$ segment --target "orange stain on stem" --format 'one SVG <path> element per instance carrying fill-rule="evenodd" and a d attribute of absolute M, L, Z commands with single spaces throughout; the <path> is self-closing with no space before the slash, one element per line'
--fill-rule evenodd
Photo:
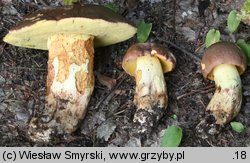
<path fill-rule="evenodd" d="M 56 57 L 58 60 L 58 70 L 56 78 L 56 81 L 58 81 L 62 83 L 69 78 L 70 71 L 70 66 L 73 64 L 79 65 L 79 66 L 83 64 L 87 64 L 88 70 L 86 71 L 82 69 L 77 72 L 76 72 L 75 76 L 76 80 L 76 87 L 78 92 L 80 93 L 84 93 L 85 88 L 86 88 L 94 84 L 93 69 L 94 50 L 93 45 L 93 37 L 89 37 L 87 40 L 79 39 L 73 40 L 69 38 L 65 37 L 66 36 L 62 34 L 50 41 L 49 46 L 48 44 L 49 51 L 48 70 L 47 85 L 48 91 L 47 89 L 47 94 L 49 94 L 51 86 L 56 74 L 55 69 L 52 63 Z"/>

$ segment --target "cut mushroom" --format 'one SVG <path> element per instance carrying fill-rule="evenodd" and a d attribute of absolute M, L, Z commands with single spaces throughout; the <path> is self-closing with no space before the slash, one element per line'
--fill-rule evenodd
<path fill-rule="evenodd" d="M 200 133 L 206 133 L 202 136 L 207 137 L 206 134 L 214 135 L 214 134 L 218 133 L 218 128 L 229 122 L 237 115 L 240 110 L 242 101 L 242 89 L 240 75 L 245 71 L 246 67 L 246 60 L 244 55 L 241 51 L 235 44 L 227 42 L 219 42 L 212 45 L 206 50 L 201 62 L 202 73 L 204 77 L 215 81 L 216 89 L 214 95 L 210 101 L 206 109 L 206 115 L 205 120 L 201 121 L 197 128 Z"/>
<path fill-rule="evenodd" d="M 122 17 L 105 7 L 94 5 L 86 5 L 82 6 L 78 4 L 71 6 L 48 9 L 38 11 L 28 16 L 5 36 L 4 41 L 17 46 L 45 50 L 49 50 L 47 85 L 46 102 L 46 109 L 44 112 L 45 118 L 38 117 L 31 120 L 29 133 L 33 141 L 40 140 L 49 140 L 52 133 L 57 134 L 71 133 L 76 130 L 79 123 L 84 117 L 88 103 L 90 99 L 94 86 L 93 62 L 94 56 L 94 47 L 114 44 L 130 38 L 135 34 L 136 28 L 130 23 Z"/>
<path fill-rule="evenodd" d="M 123 59 L 122 65 L 124 70 L 130 75 L 135 77 L 136 83 L 135 93 L 134 98 L 134 103 L 137 107 L 135 115 L 133 120 L 134 124 L 134 128 L 138 134 L 146 134 L 150 133 L 152 129 L 156 124 L 163 114 L 168 104 L 168 100 L 166 82 L 165 83 L 164 73 L 172 71 L 175 67 L 176 60 L 172 53 L 162 46 L 152 43 L 139 43 L 130 47 L 127 51 Z"/>

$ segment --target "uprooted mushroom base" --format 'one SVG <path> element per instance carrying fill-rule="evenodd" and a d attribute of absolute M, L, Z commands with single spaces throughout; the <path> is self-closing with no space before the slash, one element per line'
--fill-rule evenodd
<path fill-rule="evenodd" d="M 93 63 L 94 54 L 93 41 L 93 37 L 83 35 L 65 34 L 58 34 L 49 38 L 48 43 L 49 54 L 48 65 L 47 87 L 46 100 L 46 107 L 43 118 L 33 118 L 30 123 L 31 135 L 33 139 L 49 139 L 49 135 L 52 133 L 71 133 L 76 130 L 80 120 L 82 120 L 86 112 L 87 106 L 94 88 Z M 34 131 L 36 129 L 41 128 L 41 131 Z"/>

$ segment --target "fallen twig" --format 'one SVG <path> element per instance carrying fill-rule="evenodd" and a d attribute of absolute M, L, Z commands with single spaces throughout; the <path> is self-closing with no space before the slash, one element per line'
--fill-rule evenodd
<path fill-rule="evenodd" d="M 17 66 L 15 67 L 4 67 L 5 70 L 34 70 L 43 71 L 47 71 L 47 69 L 43 68 L 38 68 L 34 67 L 32 68 L 26 67 L 21 67 Z"/>
<path fill-rule="evenodd" d="M 6 43 L 3 43 L 3 44 L 0 49 L 0 55 L 1 57 L 4 50 Z"/>
<path fill-rule="evenodd" d="M 190 52 L 186 50 L 180 46 L 179 46 L 172 42 L 166 40 L 160 39 L 159 40 L 165 43 L 170 45 L 171 46 L 187 55 L 192 58 L 199 64 L 201 60 L 199 57 Z"/>
<path fill-rule="evenodd" d="M 207 93 L 214 90 L 214 88 L 215 90 L 214 85 L 209 85 L 211 86 L 207 86 L 207 87 L 196 90 L 190 90 L 192 91 L 181 95 L 177 97 L 177 100 L 179 100 L 184 97 L 195 94 L 200 93 Z"/>
<path fill-rule="evenodd" d="M 117 79 L 117 80 L 121 79 L 120 80 L 113 88 L 108 94 L 102 97 L 96 105 L 95 104 L 94 110 L 98 108 L 99 108 L 99 106 L 105 101 L 106 104 L 107 102 L 106 98 L 107 99 L 111 100 L 109 99 L 112 99 L 109 97 L 114 95 L 114 91 L 118 88 L 127 77 L 128 76 L 124 73 L 122 73 Z"/>
<path fill-rule="evenodd" d="M 39 1 L 43 6 L 48 7 L 49 7 L 48 4 L 46 4 L 43 0 L 39 0 Z"/>

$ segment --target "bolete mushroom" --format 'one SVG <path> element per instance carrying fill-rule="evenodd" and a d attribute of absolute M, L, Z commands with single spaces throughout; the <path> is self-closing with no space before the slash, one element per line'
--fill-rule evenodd
<path fill-rule="evenodd" d="M 86 5 L 74 4 L 76 5 L 41 10 L 29 15 L 15 27 L 4 37 L 4 41 L 17 46 L 36 49 L 49 50 L 46 101 L 45 122 L 41 126 L 46 130 L 38 132 L 31 132 L 33 140 L 38 139 L 48 140 L 51 133 L 71 133 L 76 130 L 80 120 L 82 120 L 86 112 L 86 108 L 90 99 L 94 86 L 93 62 L 94 56 L 94 47 L 104 46 L 114 44 L 130 38 L 136 33 L 136 28 L 124 18 L 106 7 L 95 5 Z M 35 124 L 38 119 L 33 117 L 30 124 L 30 128 L 37 130 L 39 124 Z"/>
<path fill-rule="evenodd" d="M 227 42 L 219 42 L 214 44 L 207 48 L 201 61 L 201 67 L 204 78 L 216 81 L 215 82 L 216 88 L 215 92 L 206 109 L 207 114 L 205 120 L 202 120 L 198 127 L 200 131 L 206 130 L 205 132 L 212 135 L 218 133 L 217 128 L 220 127 L 229 122 L 237 115 L 240 110 L 242 102 L 242 89 L 240 75 L 245 71 L 246 67 L 246 61 L 245 56 L 241 50 L 233 43 Z"/>
<path fill-rule="evenodd" d="M 123 59 L 122 66 L 125 71 L 130 75 L 134 77 L 136 81 L 136 85 L 134 97 L 134 103 L 137 108 L 133 120 L 135 129 L 138 133 L 142 134 L 151 132 L 152 127 L 155 126 L 161 116 L 162 117 L 163 113 L 167 107 L 168 103 L 167 89 L 165 80 L 164 73 L 172 71 L 175 68 L 176 60 L 173 54 L 169 50 L 162 46 L 154 43 L 138 43 L 131 46 L 127 51 Z"/>

